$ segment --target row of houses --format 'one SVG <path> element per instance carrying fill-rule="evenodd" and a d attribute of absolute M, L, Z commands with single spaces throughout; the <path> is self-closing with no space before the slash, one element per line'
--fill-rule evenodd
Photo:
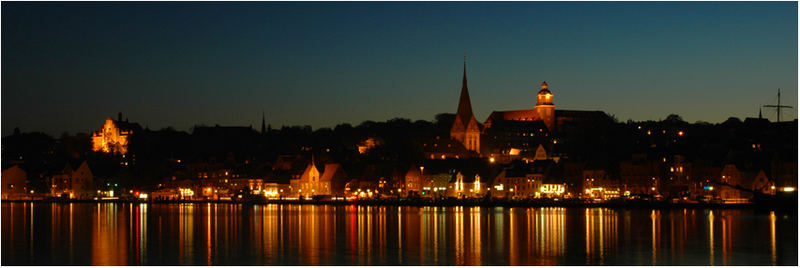
<path fill-rule="evenodd" d="M 93 175 L 88 163 L 84 161 L 75 168 L 68 164 L 60 171 L 48 176 L 47 180 L 49 187 L 49 192 L 39 193 L 35 192 L 28 184 L 28 175 L 26 171 L 18 165 L 14 165 L 8 168 L 2 170 L 2 189 L 0 190 L 3 200 L 16 200 L 36 198 L 61 197 L 67 197 L 71 199 L 80 199 L 82 200 L 91 199 L 97 196 L 96 188 Z"/>
<path fill-rule="evenodd" d="M 641 155 L 634 155 L 631 160 L 618 163 L 619 171 L 613 171 L 606 166 L 589 163 L 571 162 L 545 157 L 505 164 L 494 163 L 491 159 L 440 159 L 426 160 L 410 167 L 401 169 L 387 165 L 368 165 L 355 175 L 341 164 L 294 156 L 281 156 L 267 172 L 260 176 L 244 175 L 237 170 L 213 165 L 209 168 L 194 168 L 193 178 L 166 180 L 153 191 L 124 193 L 136 197 L 157 200 L 219 200 L 240 198 L 244 195 L 262 195 L 267 198 L 286 199 L 332 198 L 336 199 L 416 197 L 421 198 L 506 198 L 515 199 L 538 198 L 579 198 L 601 200 L 619 197 L 647 196 L 693 200 L 717 200 L 728 203 L 749 202 L 755 192 L 770 194 L 795 191 L 797 166 L 795 162 L 788 162 L 768 169 L 731 163 L 716 167 L 687 161 L 680 154 L 671 158 L 651 159 Z M 85 161 L 74 168 L 68 164 L 59 172 L 48 177 L 50 191 L 45 193 L 33 193 L 27 185 L 27 175 L 23 169 L 16 165 L 2 171 L 2 196 L 4 200 L 37 197 L 67 197 L 73 199 L 88 199 L 119 196 L 123 193 L 114 193 L 112 187 L 96 187 L 90 166 Z"/>

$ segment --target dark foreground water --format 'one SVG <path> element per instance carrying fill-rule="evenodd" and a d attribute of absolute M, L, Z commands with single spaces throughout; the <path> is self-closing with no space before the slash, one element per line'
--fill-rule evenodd
<path fill-rule="evenodd" d="M 315 205 L 157 204 L 90 204 L 4 203 L 2 207 L 2 265 L 34 264 L 43 265 L 75 264 L 88 265 L 153 265 L 157 264 L 230 265 L 243 264 L 364 265 L 429 264 L 452 265 L 570 265 L 574 264 L 661 265 L 797 265 L 797 216 L 766 211 L 685 209 L 663 210 L 587 208 L 383 207 Z"/>

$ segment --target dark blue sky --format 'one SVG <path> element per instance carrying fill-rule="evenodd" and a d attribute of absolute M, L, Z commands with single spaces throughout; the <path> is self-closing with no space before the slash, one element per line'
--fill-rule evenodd
<path fill-rule="evenodd" d="M 482 123 L 491 111 L 532 108 L 541 81 L 548 81 L 557 109 L 602 110 L 622 120 L 659 120 L 674 112 L 688 121 L 722 122 L 729 117 L 757 117 L 758 106 L 774 102 L 777 88 L 782 88 L 783 103 L 797 107 L 798 11 L 796 2 L 587 2 L 503 3 L 489 2 L 294 3 L 126 2 L 98 3 L 2 2 L 2 135 L 10 134 L 14 127 L 51 134 L 89 132 L 99 127 L 105 118 L 123 111 L 124 117 L 155 130 L 169 126 L 188 131 L 194 124 L 249 125 L 259 128 L 262 109 L 273 127 L 284 125 L 311 125 L 314 129 L 344 123 L 356 125 L 366 120 L 381 121 L 396 117 L 430 120 L 438 113 L 455 113 L 460 89 L 463 53 L 467 51 L 469 88 L 476 117 Z M 784 119 L 797 119 L 797 108 L 785 111 Z M 774 121 L 775 111 L 763 111 Z"/>

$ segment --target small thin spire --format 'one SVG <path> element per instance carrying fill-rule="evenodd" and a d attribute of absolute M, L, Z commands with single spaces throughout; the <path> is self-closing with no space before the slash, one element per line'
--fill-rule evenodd
<path fill-rule="evenodd" d="M 464 54 L 463 71 L 463 75 L 462 88 L 467 88 L 467 84 L 466 67 L 466 51 Z"/>
<path fill-rule="evenodd" d="M 261 134 L 265 134 L 266 133 L 265 118 L 264 112 L 262 108 L 262 119 Z"/>

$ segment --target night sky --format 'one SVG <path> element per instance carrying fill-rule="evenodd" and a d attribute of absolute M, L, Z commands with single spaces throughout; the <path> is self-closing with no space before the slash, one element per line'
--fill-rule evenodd
<path fill-rule="evenodd" d="M 782 89 L 782 103 L 797 107 L 798 11 L 796 2 L 724 3 L 651 2 L 599 3 L 575 2 L 556 3 L 408 2 L 383 3 L 301 2 L 288 3 L 130 2 L 94 3 L 2 2 L 2 136 L 11 134 L 15 126 L 25 132 L 40 131 L 57 136 L 63 133 L 89 132 L 100 127 L 106 117 L 122 116 L 155 130 L 170 126 L 187 132 L 194 124 L 260 126 L 262 111 L 274 129 L 284 125 L 310 125 L 315 129 L 345 123 L 357 125 L 366 120 L 382 121 L 396 117 L 432 120 L 436 114 L 456 112 L 461 84 L 463 55 L 466 51 L 469 86 L 475 117 L 482 123 L 493 110 L 532 109 L 541 81 L 548 81 L 557 109 L 602 110 L 622 120 L 660 120 L 675 112 L 691 123 L 700 120 L 718 124 L 730 117 L 758 117 L 758 106 L 775 102 L 778 87 Z M 797 119 L 797 108 L 786 110 L 782 118 Z M 774 109 L 763 113 L 774 121 Z"/>

